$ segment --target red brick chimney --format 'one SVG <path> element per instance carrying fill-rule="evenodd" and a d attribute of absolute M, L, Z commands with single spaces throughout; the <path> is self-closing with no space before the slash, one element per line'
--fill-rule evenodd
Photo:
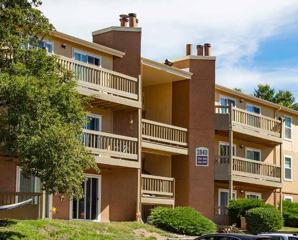
<path fill-rule="evenodd" d="M 126 14 L 121 14 L 120 17 L 119 21 L 120 19 L 120 26 L 123 27 L 127 27 L 128 17 L 130 17 Z"/>
<path fill-rule="evenodd" d="M 130 13 L 128 14 L 129 20 L 129 27 L 133 27 L 133 28 L 138 26 L 138 21 L 137 17 L 135 13 Z"/>
<path fill-rule="evenodd" d="M 203 56 L 203 45 L 198 45 L 196 46 L 197 50 L 197 56 Z"/>
<path fill-rule="evenodd" d="M 204 56 L 210 56 L 211 50 L 211 44 L 209 43 L 205 43 L 204 46 L 204 52 L 205 52 Z"/>
<path fill-rule="evenodd" d="M 186 44 L 186 54 L 187 56 L 192 55 L 192 44 Z"/>

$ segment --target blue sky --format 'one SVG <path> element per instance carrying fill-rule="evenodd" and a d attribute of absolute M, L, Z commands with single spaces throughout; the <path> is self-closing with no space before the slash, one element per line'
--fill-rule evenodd
<path fill-rule="evenodd" d="M 298 0 L 292 0 L 207 0 L 128 0 L 44 0 L 42 10 L 58 30 L 91 41 L 91 32 L 98 29 L 118 24 L 119 14 L 131 12 L 136 12 L 143 32 L 142 41 L 142 56 L 162 61 L 166 58 L 174 59 L 185 55 L 185 43 L 201 44 L 207 42 L 212 43 L 212 55 L 217 56 L 217 70 L 216 74 L 217 83 L 229 87 L 238 87 L 250 94 L 258 83 L 267 83 L 277 89 L 288 89 L 294 92 L 295 96 L 298 102 Z"/>

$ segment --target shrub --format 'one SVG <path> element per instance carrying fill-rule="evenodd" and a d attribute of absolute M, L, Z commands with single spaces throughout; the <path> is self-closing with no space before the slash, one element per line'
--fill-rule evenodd
<path fill-rule="evenodd" d="M 290 227 L 298 227 L 298 203 L 294 203 L 287 201 L 283 201 L 283 214 L 284 222 L 285 226 Z"/>
<path fill-rule="evenodd" d="M 181 234 L 192 235 L 200 235 L 208 233 L 212 233 L 216 231 L 216 225 L 210 220 L 201 215 L 200 213 L 193 209 L 189 207 L 181 207 L 173 208 L 159 207 L 152 209 L 151 213 L 149 217 L 149 222 L 157 227 L 162 229 L 168 231 Z"/>
<path fill-rule="evenodd" d="M 255 199 L 239 199 L 237 200 L 233 200 L 229 202 L 228 208 L 230 223 L 233 224 L 237 224 L 237 226 L 240 226 L 240 218 L 246 216 L 246 212 L 251 209 L 258 207 L 273 208 L 273 206 L 265 203 L 261 200 Z"/>
<path fill-rule="evenodd" d="M 247 211 L 246 215 L 247 231 L 253 234 L 257 234 L 263 232 L 273 232 L 277 231 L 282 228 L 283 224 L 283 219 L 281 214 L 280 211 L 274 208 L 259 207 L 257 208 L 251 209 Z"/>

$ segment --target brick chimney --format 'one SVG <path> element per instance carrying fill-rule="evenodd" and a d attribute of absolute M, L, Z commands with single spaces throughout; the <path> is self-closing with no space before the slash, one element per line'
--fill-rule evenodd
<path fill-rule="evenodd" d="M 204 54 L 205 52 L 204 56 L 210 56 L 211 50 L 211 44 L 209 43 L 205 43 L 204 46 Z"/>
<path fill-rule="evenodd" d="M 186 54 L 187 56 L 192 55 L 192 44 L 186 44 Z"/>
<path fill-rule="evenodd" d="M 138 21 L 137 17 L 135 13 L 130 13 L 128 14 L 129 22 L 129 27 L 132 27 L 133 28 L 138 26 Z"/>
<path fill-rule="evenodd" d="M 203 56 L 203 45 L 198 45 L 196 46 L 197 50 L 197 56 Z"/>

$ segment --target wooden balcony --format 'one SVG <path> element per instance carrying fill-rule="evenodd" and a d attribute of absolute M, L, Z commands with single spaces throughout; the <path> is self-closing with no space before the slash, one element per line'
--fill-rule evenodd
<path fill-rule="evenodd" d="M 142 103 L 139 100 L 139 83 L 138 79 L 133 77 L 100 67 L 82 62 L 69 58 L 62 56 L 57 56 L 57 59 L 60 64 L 68 70 L 73 71 L 78 82 L 78 90 L 81 94 L 94 97 L 95 98 L 101 100 L 101 106 L 113 107 L 116 105 L 123 105 L 140 108 Z"/>
<path fill-rule="evenodd" d="M 180 154 L 187 155 L 188 153 L 187 133 L 187 129 L 171 125 L 144 119 L 142 119 L 142 147 L 145 151 L 152 152 L 161 152 L 159 153 L 166 152 L 172 154 Z"/>
<path fill-rule="evenodd" d="M 231 106 L 215 106 L 215 129 L 220 132 L 229 130 L 229 125 L 231 125 L 233 131 L 238 137 L 242 138 L 256 142 L 262 143 L 264 140 L 268 142 L 268 144 L 277 144 L 282 143 L 282 121 L 268 117 L 263 115 L 250 112 Z"/>
<path fill-rule="evenodd" d="M 240 182 L 248 183 L 265 186 L 274 187 L 281 187 L 281 170 L 280 166 L 275 165 L 253 160 L 243 158 L 234 156 L 232 166 L 232 180 Z M 215 164 L 215 180 L 229 180 L 230 165 L 229 161 L 229 157 L 217 157 Z"/>
<path fill-rule="evenodd" d="M 130 137 L 108 133 L 83 129 L 83 143 L 86 148 L 94 155 L 97 163 L 117 166 L 138 168 L 140 164 L 138 160 L 138 142 L 137 138 Z"/>
<path fill-rule="evenodd" d="M 44 204 L 43 200 L 42 193 L 24 192 L 0 192 L 0 206 L 5 205 L 9 205 L 21 202 L 27 200 L 31 199 L 33 200 L 29 203 L 20 207 L 8 210 L 4 210 L 0 211 L 0 219 L 10 218 L 11 219 L 35 219 L 42 218 L 43 216 L 43 204 Z"/>
<path fill-rule="evenodd" d="M 154 205 L 169 205 L 174 206 L 175 202 L 175 179 L 173 178 L 142 174 L 141 177 L 141 203 L 143 204 Z"/>

